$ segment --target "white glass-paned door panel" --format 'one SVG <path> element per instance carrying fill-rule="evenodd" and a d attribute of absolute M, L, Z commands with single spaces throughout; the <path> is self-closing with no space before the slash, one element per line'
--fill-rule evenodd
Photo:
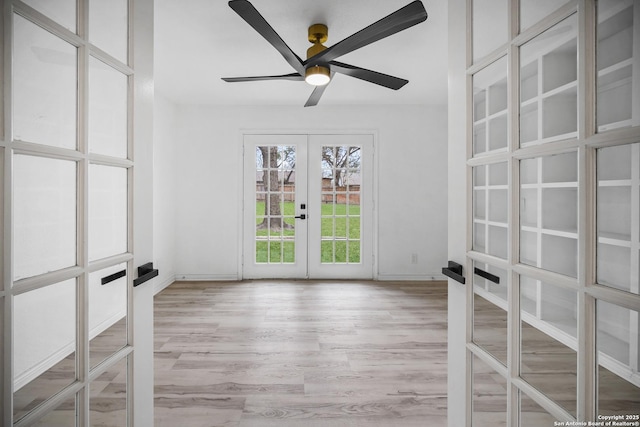
<path fill-rule="evenodd" d="M 92 44 L 111 55 L 125 64 L 127 63 L 128 47 L 128 0 L 89 0 L 89 39 Z"/>
<path fill-rule="evenodd" d="M 15 155 L 13 160 L 14 164 L 14 181 L 13 186 L 14 210 L 14 281 L 76 265 L 76 162 L 25 155 Z"/>
<path fill-rule="evenodd" d="M 73 32 L 76 33 L 76 0 L 23 0 L 25 4 L 30 6 L 63 26 Z"/>
<path fill-rule="evenodd" d="M 570 153 L 520 160 L 520 262 L 525 264 L 574 277 L 577 275 L 578 203 L 577 180 L 577 153 Z"/>
<path fill-rule="evenodd" d="M 473 342 L 484 349 L 503 364 L 507 365 L 507 318 L 506 303 L 498 305 L 499 301 L 490 297 L 492 296 L 484 291 L 481 296 L 478 292 L 474 292 L 474 309 Z"/>
<path fill-rule="evenodd" d="M 472 355 L 472 377 L 473 385 L 472 408 L 472 425 L 475 427 L 507 427 L 507 384 L 506 379 L 496 372 L 487 364 L 475 355 Z"/>
<path fill-rule="evenodd" d="M 69 399 L 68 399 L 32 425 L 34 427 L 75 427 L 77 418 L 76 398 L 75 396 Z"/>
<path fill-rule="evenodd" d="M 598 149 L 597 154 L 597 175 L 598 179 L 597 200 L 597 283 L 636 294 L 640 293 L 640 217 L 640 143 L 635 143 Z"/>
<path fill-rule="evenodd" d="M 90 383 L 89 390 L 89 426 L 94 427 L 114 427 L 127 426 L 127 406 L 129 390 L 127 376 L 127 370 L 128 358 L 123 358 Z"/>
<path fill-rule="evenodd" d="M 508 293 L 507 272 L 494 266 L 482 263 L 474 262 L 473 288 L 474 292 L 473 307 L 473 342 L 485 350 L 502 363 L 506 365 L 507 361 L 507 313 L 506 308 Z"/>
<path fill-rule="evenodd" d="M 126 264 L 123 263 L 89 274 L 89 338 L 90 366 L 94 367 L 127 344 L 127 285 Z"/>
<path fill-rule="evenodd" d="M 555 421 L 556 423 L 558 419 L 550 414 L 522 391 L 519 392 L 520 400 L 520 427 L 527 427 L 553 426 Z"/>
<path fill-rule="evenodd" d="M 640 113 L 637 98 L 640 98 L 640 87 L 638 87 L 638 76 L 640 72 L 640 59 L 638 55 L 638 29 L 640 25 L 640 5 L 632 0 L 598 0 L 597 5 L 597 91 L 597 100 L 596 105 L 597 117 L 597 130 L 601 132 L 612 129 L 640 125 Z"/>
<path fill-rule="evenodd" d="M 91 261 L 127 252 L 127 169 L 123 168 L 91 164 L 89 170 L 89 257 Z"/>
<path fill-rule="evenodd" d="M 577 335 L 577 292 L 521 276 L 520 304 L 521 308 L 520 376 L 570 413 L 576 416 L 577 390 L 577 356 L 575 344 Z"/>
<path fill-rule="evenodd" d="M 14 296 L 14 315 L 13 324 L 14 336 L 13 351 L 14 373 L 13 381 L 14 387 L 14 416 L 16 420 L 35 408 L 39 404 L 75 381 L 76 377 L 76 280 L 72 279 Z"/>
<path fill-rule="evenodd" d="M 473 76 L 474 129 L 473 150 L 474 155 L 507 148 L 507 143 L 507 58 L 503 57 L 480 71 Z"/>
<path fill-rule="evenodd" d="M 371 278 L 373 273 L 372 258 L 372 227 L 373 149 L 373 135 L 367 134 L 309 135 L 308 187 L 309 213 L 309 276 L 315 278 Z"/>
<path fill-rule="evenodd" d="M 97 59 L 91 57 L 89 63 L 89 150 L 94 153 L 123 158 L 127 158 L 127 137 L 128 133 L 127 94 L 128 87 L 127 76 L 123 74 Z"/>
<path fill-rule="evenodd" d="M 306 135 L 244 135 L 244 213 L 243 276 L 252 278 L 277 277 L 307 277 L 307 220 L 306 181 L 307 177 L 306 164 Z"/>
<path fill-rule="evenodd" d="M 598 366 L 597 413 L 609 415 L 619 415 L 623 414 L 638 415 L 640 408 L 640 376 L 639 372 L 640 356 L 640 327 L 638 311 L 625 308 L 599 299 L 596 303 Z"/>
<path fill-rule="evenodd" d="M 13 62 L 13 139 L 47 145 L 72 149 L 76 149 L 77 83 L 77 49 L 47 31 L 14 13 Z"/>
<path fill-rule="evenodd" d="M 575 13 L 520 47 L 520 145 L 525 146 L 531 144 L 542 143 L 575 137 L 577 129 L 577 17 Z"/>
<path fill-rule="evenodd" d="M 258 146 L 256 150 L 256 220 L 255 243 L 256 263 L 296 263 L 295 241 L 296 227 L 296 221 L 295 217 L 296 207 L 295 191 L 296 187 L 296 146 Z"/>
<path fill-rule="evenodd" d="M 479 59 L 490 53 L 504 44 L 508 41 L 508 0 L 473 0 L 473 57 L 474 61 Z"/>
<path fill-rule="evenodd" d="M 502 162 L 473 168 L 473 183 L 474 189 L 473 198 L 473 250 L 507 259 L 507 228 L 508 206 L 508 193 L 507 189 L 508 177 L 507 163 Z"/>
<path fill-rule="evenodd" d="M 520 27 L 522 31 L 527 29 L 558 9 L 565 4 L 568 3 L 568 0 L 520 0 Z"/>
<path fill-rule="evenodd" d="M 320 247 L 321 263 L 347 263 L 361 263 L 360 253 L 361 221 L 360 209 L 361 163 L 361 146 L 322 146 L 322 185 L 321 236 Z"/>

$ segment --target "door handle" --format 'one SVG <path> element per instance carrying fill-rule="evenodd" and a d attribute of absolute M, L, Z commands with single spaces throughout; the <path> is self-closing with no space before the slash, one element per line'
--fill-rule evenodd
<path fill-rule="evenodd" d="M 306 214 L 302 214 L 299 216 L 295 216 L 296 219 L 300 219 L 305 220 L 306 218 Z"/>

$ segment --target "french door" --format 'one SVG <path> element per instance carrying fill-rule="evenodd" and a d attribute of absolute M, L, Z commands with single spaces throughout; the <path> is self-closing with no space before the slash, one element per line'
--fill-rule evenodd
<path fill-rule="evenodd" d="M 251 278 L 371 278 L 373 274 L 373 181 L 372 177 L 373 155 L 373 136 L 369 134 L 331 135 L 309 135 L 305 134 L 269 135 L 244 135 L 244 230 L 243 277 Z"/>
<path fill-rule="evenodd" d="M 151 346 L 138 345 L 148 339 L 136 318 L 148 322 L 150 310 L 142 304 L 153 302 L 148 289 L 132 287 L 139 256 L 151 257 L 149 233 L 140 235 L 150 221 L 150 202 L 143 206 L 135 194 L 150 193 L 150 160 L 138 154 L 150 152 L 152 125 L 150 121 L 151 99 L 139 87 L 149 81 L 152 59 L 148 52 L 151 38 L 152 2 L 148 0 L 74 0 L 50 2 L 5 0 L 0 15 L 3 31 L 2 106 L 4 119 L 0 121 L 0 194 L 2 198 L 2 246 L 0 262 L 2 277 L 0 288 L 1 384 L 0 426 L 120 426 L 145 425 L 152 412 L 152 383 L 143 378 L 152 356 Z"/>
<path fill-rule="evenodd" d="M 466 340 L 466 397 L 449 396 L 451 402 L 466 402 L 466 419 L 450 411 L 449 425 L 497 426 L 594 425 L 608 419 L 625 419 L 637 424 L 640 401 L 640 115 L 640 3 L 632 0 L 562 1 L 558 2 L 451 0 L 450 16 L 464 16 L 449 52 L 455 57 L 467 47 L 468 58 L 455 58 L 466 72 L 454 75 L 450 101 L 454 150 L 466 147 L 466 192 L 469 203 L 466 256 L 466 330 L 460 331 Z M 454 128 L 466 118 L 467 139 Z M 466 103 L 457 111 L 457 96 L 466 91 Z M 453 286 L 449 292 L 457 300 L 459 286 Z M 450 371 L 454 384 L 458 381 L 455 369 Z"/>

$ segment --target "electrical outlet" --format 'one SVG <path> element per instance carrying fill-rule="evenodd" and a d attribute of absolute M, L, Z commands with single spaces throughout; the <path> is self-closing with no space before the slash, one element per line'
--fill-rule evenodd
<path fill-rule="evenodd" d="M 418 262 L 418 255 L 416 253 L 412 253 L 411 256 L 411 264 L 417 264 Z"/>

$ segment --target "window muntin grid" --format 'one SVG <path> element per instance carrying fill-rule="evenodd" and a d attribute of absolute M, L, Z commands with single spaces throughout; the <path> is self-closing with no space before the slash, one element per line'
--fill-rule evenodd
<path fill-rule="evenodd" d="M 259 264 L 292 264 L 296 262 L 295 253 L 295 244 L 296 230 L 295 226 L 296 188 L 296 147 L 281 145 L 263 145 L 256 147 L 256 199 L 255 262 Z"/>
<path fill-rule="evenodd" d="M 360 204 L 362 167 L 361 146 L 322 146 L 322 178 L 321 201 L 321 264 L 358 264 L 362 261 L 360 251 L 361 245 L 361 202 Z"/>

